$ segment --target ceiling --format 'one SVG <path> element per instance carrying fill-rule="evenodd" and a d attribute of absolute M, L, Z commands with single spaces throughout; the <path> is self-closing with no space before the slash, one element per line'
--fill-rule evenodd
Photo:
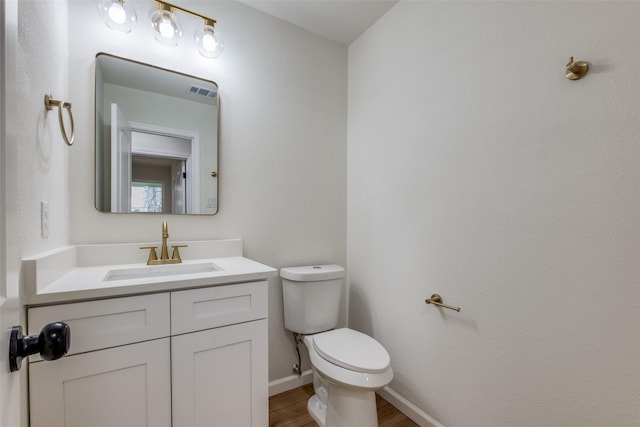
<path fill-rule="evenodd" d="M 316 34 L 344 45 L 348 45 L 352 42 L 398 2 L 398 0 L 239 0 L 240 2 L 305 29 Z"/>

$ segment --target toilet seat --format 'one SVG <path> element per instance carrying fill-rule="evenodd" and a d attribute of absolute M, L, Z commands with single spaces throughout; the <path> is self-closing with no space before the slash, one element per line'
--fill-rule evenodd
<path fill-rule="evenodd" d="M 315 339 L 325 334 L 328 334 L 335 331 L 329 331 L 318 334 L 305 336 L 304 341 L 309 353 L 310 360 L 315 372 L 325 379 L 326 381 L 361 390 L 369 390 L 374 391 L 382 388 L 389 384 L 393 377 L 393 370 L 388 362 L 387 367 L 380 372 L 359 372 L 339 365 L 327 359 L 318 352 L 315 342 Z M 387 356 L 386 350 L 378 343 L 382 348 Z M 369 337 L 372 340 L 377 343 L 373 338 Z M 350 330 L 352 333 L 357 331 Z"/>
<path fill-rule="evenodd" d="M 382 373 L 389 367 L 390 361 L 389 355 L 385 348 L 377 341 L 369 336 L 354 330 L 346 328 L 342 328 L 318 334 L 314 336 L 313 345 L 315 349 L 321 357 L 328 361 L 346 369 L 357 372 L 366 373 Z"/>

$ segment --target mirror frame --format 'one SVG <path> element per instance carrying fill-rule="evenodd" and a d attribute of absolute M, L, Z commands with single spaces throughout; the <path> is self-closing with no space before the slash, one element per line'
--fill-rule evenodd
<path fill-rule="evenodd" d="M 166 68 L 119 56 L 104 52 L 100 52 L 96 54 L 94 62 L 94 142 L 94 208 L 99 212 L 109 214 L 152 214 L 179 215 L 212 216 L 217 214 L 220 210 L 220 185 L 219 181 L 220 171 L 220 138 L 221 116 L 220 107 L 221 103 L 220 98 L 219 85 L 214 81 Z M 99 197 L 98 186 L 99 156 L 99 145 L 98 134 L 99 130 L 98 121 L 98 90 L 97 72 L 98 64 L 97 59 L 102 56 L 119 60 L 139 66 L 149 67 L 155 70 L 161 71 L 188 78 L 193 79 L 212 84 L 216 87 L 216 104 L 215 102 L 216 113 L 215 117 L 216 123 L 216 131 L 215 135 L 216 143 L 215 151 L 216 157 L 216 162 L 214 165 L 214 170 L 209 173 L 212 178 L 216 179 L 215 188 L 216 205 L 215 210 L 211 213 L 194 213 L 156 212 L 117 212 L 102 210 L 98 208 Z M 205 172 L 201 171 L 200 176 Z M 105 169 L 101 165 L 100 169 Z M 198 199 L 203 200 L 202 196 Z M 105 171 L 102 170 L 103 176 Z"/>

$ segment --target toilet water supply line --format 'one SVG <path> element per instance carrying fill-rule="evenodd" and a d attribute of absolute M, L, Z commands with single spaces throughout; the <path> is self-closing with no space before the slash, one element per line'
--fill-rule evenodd
<path fill-rule="evenodd" d="M 303 341 L 302 334 L 299 334 L 294 332 L 293 334 L 295 343 L 298 360 L 298 362 L 293 364 L 292 371 L 292 373 L 298 375 L 296 376 L 301 377 L 302 375 L 301 361 L 301 357 L 299 349 L 299 345 L 303 343 Z"/>

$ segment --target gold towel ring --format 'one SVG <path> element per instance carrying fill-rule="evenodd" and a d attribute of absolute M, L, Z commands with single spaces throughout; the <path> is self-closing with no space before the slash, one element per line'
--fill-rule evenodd
<path fill-rule="evenodd" d="M 64 141 L 69 146 L 73 145 L 75 137 L 75 133 L 73 116 L 71 110 L 71 103 L 63 101 L 53 99 L 53 96 L 45 94 L 44 98 L 44 102 L 46 110 L 48 111 L 52 110 L 54 106 L 58 106 L 58 114 L 59 124 Z M 63 116 L 62 109 L 66 109 L 68 112 L 71 128 L 71 137 L 69 137 L 66 131 L 63 120 Z"/>

